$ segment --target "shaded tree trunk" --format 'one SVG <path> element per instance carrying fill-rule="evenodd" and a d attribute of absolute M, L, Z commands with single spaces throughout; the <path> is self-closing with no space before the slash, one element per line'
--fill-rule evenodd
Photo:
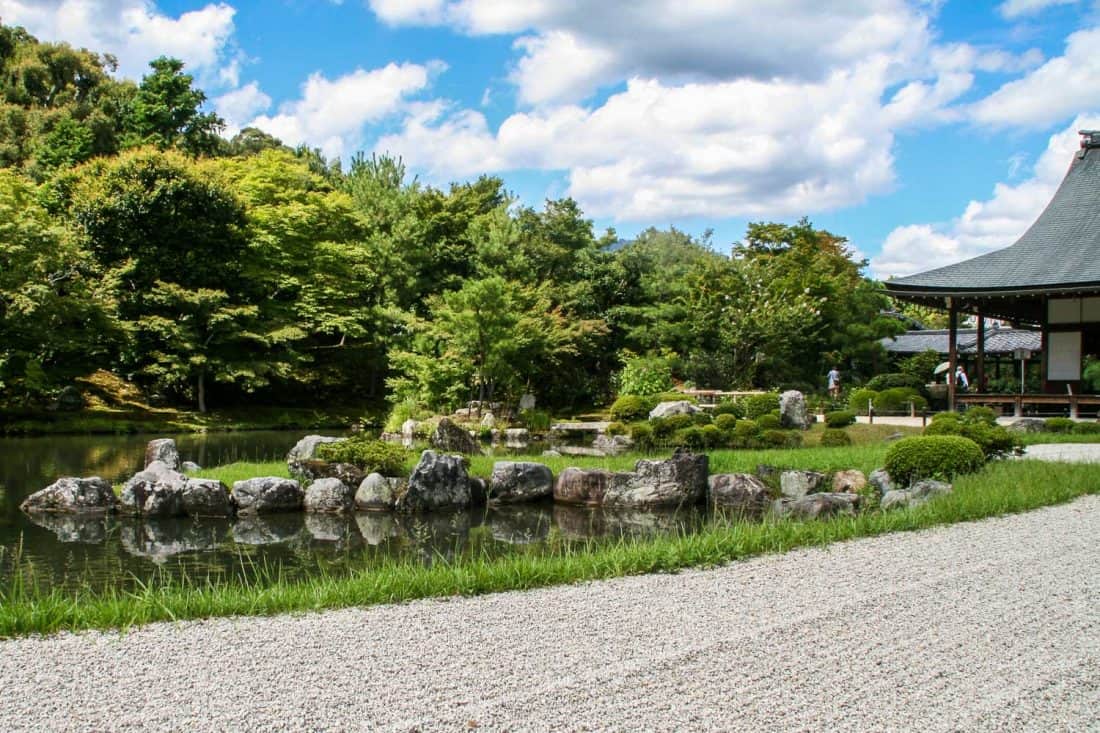
<path fill-rule="evenodd" d="M 206 413 L 205 388 L 205 370 L 201 370 L 197 379 L 197 388 L 198 408 L 200 413 Z"/>

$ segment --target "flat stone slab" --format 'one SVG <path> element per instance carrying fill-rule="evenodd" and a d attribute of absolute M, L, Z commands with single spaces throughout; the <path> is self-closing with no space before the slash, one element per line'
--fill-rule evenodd
<path fill-rule="evenodd" d="M 605 432 L 611 423 L 604 421 L 599 422 L 561 422 L 552 424 L 551 431 L 559 432 L 572 431 L 582 431 L 602 433 Z"/>

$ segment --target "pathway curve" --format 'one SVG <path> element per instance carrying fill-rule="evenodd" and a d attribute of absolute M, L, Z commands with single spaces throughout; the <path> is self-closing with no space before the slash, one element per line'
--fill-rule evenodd
<path fill-rule="evenodd" d="M 767 730 L 1100 731 L 1100 496 L 1021 515 L 912 533 L 902 533 L 741 562 L 718 569 L 639 577 L 527 592 L 302 615 L 153 625 L 122 635 L 97 633 L 0 642 L 0 730 L 367 730 L 374 731 Z"/>

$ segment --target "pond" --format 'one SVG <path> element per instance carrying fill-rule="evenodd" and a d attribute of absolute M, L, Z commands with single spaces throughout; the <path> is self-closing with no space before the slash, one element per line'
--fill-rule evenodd
<path fill-rule="evenodd" d="M 468 551 L 497 555 L 540 544 L 693 530 L 707 520 L 702 509 L 667 511 L 615 511 L 541 503 L 412 516 L 373 512 L 342 516 L 295 513 L 226 520 L 166 519 L 156 520 L 113 516 L 25 515 L 18 507 L 25 497 L 63 476 L 100 476 L 113 482 L 123 481 L 142 467 L 147 436 L 54 436 L 0 439 L 0 588 L 10 585 L 14 571 L 49 587 L 127 587 L 164 575 L 200 580 L 238 577 L 277 572 L 289 578 L 322 571 L 335 574 L 396 558 L 431 563 Z M 233 462 L 282 460 L 302 432 L 261 431 L 175 436 L 182 458 L 210 467 Z"/>

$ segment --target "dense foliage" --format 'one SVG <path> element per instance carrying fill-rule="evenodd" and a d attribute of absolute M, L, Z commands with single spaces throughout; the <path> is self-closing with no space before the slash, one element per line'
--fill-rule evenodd
<path fill-rule="evenodd" d="M 352 464 L 367 473 L 376 472 L 386 476 L 402 475 L 405 471 L 406 451 L 399 445 L 379 440 L 373 440 L 361 434 L 344 441 L 319 445 L 317 451 L 318 458 L 334 462 Z"/>
<path fill-rule="evenodd" d="M 61 44 L 41 43 L 20 29 L 0 26 L 0 405 L 46 407 L 79 377 L 104 369 L 137 386 L 153 404 L 184 405 L 363 403 L 382 400 L 442 410 L 476 399 L 514 403 L 529 390 L 545 408 L 603 403 L 616 393 L 655 395 L 683 381 L 714 389 L 791 387 L 819 391 L 827 368 L 836 365 L 855 379 L 872 375 L 884 355 L 877 340 L 904 327 L 885 313 L 888 303 L 879 285 L 865 278 L 844 239 L 802 221 L 794 225 L 754 223 L 729 256 L 713 250 L 709 234 L 697 239 L 677 230 L 646 230 L 630 243 L 597 231 L 572 199 L 549 200 L 540 210 L 520 205 L 497 178 L 485 177 L 439 190 L 408 177 L 399 159 L 356 156 L 346 168 L 307 148 L 291 149 L 257 129 L 245 129 L 230 141 L 219 136 L 223 126 L 179 60 L 158 57 L 138 84 L 113 78 L 114 59 Z M 745 415 L 758 416 L 775 409 L 746 406 Z"/>
<path fill-rule="evenodd" d="M 924 430 L 924 435 L 956 435 L 965 437 L 975 442 L 987 458 L 1002 457 L 1015 452 L 1019 444 L 1018 438 L 1003 427 L 996 424 L 996 416 L 991 408 L 976 407 L 968 410 L 964 413 L 946 412 L 935 415 L 932 421 Z"/>
<path fill-rule="evenodd" d="M 957 475 L 977 471 L 986 462 L 980 446 L 968 438 L 956 435 L 929 435 L 901 439 L 890 447 L 885 458 L 885 469 L 894 480 L 903 486 L 922 478 L 950 479 Z"/>

